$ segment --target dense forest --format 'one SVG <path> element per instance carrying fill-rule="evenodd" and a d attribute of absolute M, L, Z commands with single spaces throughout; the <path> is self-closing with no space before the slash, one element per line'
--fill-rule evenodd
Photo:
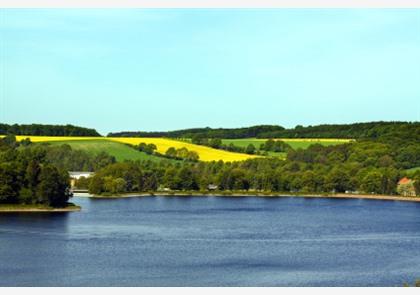
<path fill-rule="evenodd" d="M 291 129 L 286 129 L 280 126 L 272 125 L 261 125 L 243 128 L 230 128 L 232 129 L 221 128 L 213 129 L 208 127 L 164 132 L 125 132 L 109 133 L 108 136 L 119 137 L 158 137 L 181 138 L 191 138 L 195 137 L 208 138 L 219 138 L 232 139 L 256 137 L 259 138 L 342 138 L 359 139 L 366 138 L 373 139 L 387 137 L 399 136 L 404 133 L 408 135 L 415 133 L 420 137 L 420 122 L 383 122 L 378 122 L 359 123 L 349 124 L 328 124 L 304 127 L 299 125 Z"/>
<path fill-rule="evenodd" d="M 340 124 L 309 126 L 308 127 L 298 126 L 292 129 L 287 129 L 279 131 L 261 133 L 256 137 L 263 138 L 338 138 L 361 139 L 369 139 L 390 138 L 394 137 L 405 138 L 412 136 L 420 137 L 420 122 L 371 122 L 367 123 Z"/>
<path fill-rule="evenodd" d="M 40 204 L 55 207 L 62 207 L 66 205 L 69 198 L 71 197 L 68 171 L 94 171 L 105 167 L 116 162 L 114 157 L 104 153 L 96 155 L 91 155 L 85 152 L 72 150 L 69 145 L 55 146 L 51 146 L 48 144 L 32 144 L 28 139 L 17 142 L 14 135 L 9 135 L 0 140 L 0 203 L 15 204 Z"/>
<path fill-rule="evenodd" d="M 0 141 L 0 203 L 15 204 L 40 204 L 55 207 L 64 207 L 71 196 L 69 188 L 69 176 L 66 170 L 59 169 L 54 165 L 48 162 L 45 157 L 45 153 L 29 148 L 30 142 L 26 141 L 19 143 L 15 141 L 14 136 L 8 136 Z"/>
<path fill-rule="evenodd" d="M 0 135 L 5 135 L 9 134 L 18 135 L 27 135 L 50 136 L 101 136 L 95 129 L 91 129 L 87 128 L 70 125 L 55 125 L 33 124 L 15 124 L 11 125 L 0 123 Z"/>

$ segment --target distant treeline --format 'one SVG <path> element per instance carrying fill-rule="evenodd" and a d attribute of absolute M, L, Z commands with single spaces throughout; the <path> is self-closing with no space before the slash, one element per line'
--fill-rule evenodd
<path fill-rule="evenodd" d="M 140 132 L 142 131 L 134 132 L 123 132 L 109 133 L 108 136 L 111 137 L 158 137 L 181 138 L 191 138 L 197 135 L 204 138 L 245 138 L 256 137 L 263 133 L 269 133 L 284 130 L 284 128 L 280 126 L 272 125 L 259 125 L 257 126 L 248 127 L 240 128 L 218 128 L 214 129 L 209 127 L 203 128 L 197 128 L 178 130 L 174 131 L 160 132 Z"/>
<path fill-rule="evenodd" d="M 12 125 L 0 123 L 0 135 L 14 134 L 15 135 L 28 135 L 51 136 L 102 136 L 94 129 L 81 127 L 70 125 L 55 125 L 33 124 L 14 124 Z"/>
<path fill-rule="evenodd" d="M 267 132 L 259 134 L 257 137 L 264 138 L 345 138 L 364 139 L 391 138 L 395 136 L 401 137 L 420 136 L 420 122 L 386 122 L 381 121 L 377 122 L 360 123 L 348 124 L 325 124 L 321 125 L 304 127 L 299 125 L 292 129 L 286 129 L 279 131 Z"/>
<path fill-rule="evenodd" d="M 299 125 L 291 129 L 286 129 L 280 126 L 272 125 L 261 125 L 243 128 L 202 128 L 188 129 L 164 132 L 125 132 L 109 133 L 108 136 L 119 137 L 158 137 L 181 138 L 191 138 L 195 137 L 208 138 L 221 138 L 232 139 L 256 137 L 259 138 L 348 138 L 361 139 L 392 138 L 396 134 L 415 135 L 420 136 L 420 122 L 386 122 L 380 121 L 376 122 L 345 124 L 327 124 L 303 127 Z"/>

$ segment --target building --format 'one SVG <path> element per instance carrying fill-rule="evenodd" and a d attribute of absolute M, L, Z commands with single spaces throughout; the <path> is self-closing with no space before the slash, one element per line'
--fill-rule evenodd
<path fill-rule="evenodd" d="M 87 178 L 91 177 L 94 173 L 95 172 L 87 172 L 73 171 L 69 171 L 71 187 L 74 187 L 76 180 L 80 179 L 82 177 Z"/>
<path fill-rule="evenodd" d="M 414 181 L 406 177 L 405 177 L 401 179 L 400 179 L 397 185 L 397 191 L 400 195 L 405 196 L 416 196 L 416 194 L 414 186 Z"/>
<path fill-rule="evenodd" d="M 208 190 L 217 190 L 218 188 L 218 186 L 213 184 L 209 184 L 208 186 Z"/>

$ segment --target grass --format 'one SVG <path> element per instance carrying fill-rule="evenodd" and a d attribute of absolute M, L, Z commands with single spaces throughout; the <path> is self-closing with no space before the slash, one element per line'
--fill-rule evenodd
<path fill-rule="evenodd" d="M 78 211 L 82 208 L 72 203 L 67 203 L 67 206 L 62 208 L 55 208 L 50 206 L 39 204 L 0 204 L 0 212 L 24 212 L 51 211 L 60 211 L 64 212 L 69 211 Z"/>
<path fill-rule="evenodd" d="M 164 158 L 152 155 L 149 155 L 143 152 L 138 151 L 122 143 L 120 143 L 102 139 L 93 139 L 89 140 L 77 140 L 55 141 L 49 142 L 53 145 L 69 144 L 74 150 L 82 150 L 92 154 L 97 154 L 104 151 L 113 156 L 120 162 L 126 160 L 146 160 L 157 161 L 166 160 Z"/>
<path fill-rule="evenodd" d="M 325 146 L 341 144 L 346 143 L 352 141 L 347 139 L 306 139 L 304 138 L 300 139 L 298 138 L 294 139 L 284 138 L 282 139 L 274 139 L 277 140 L 281 140 L 290 145 L 294 149 L 302 148 L 303 149 L 307 149 L 311 145 L 317 143 Z M 267 141 L 267 139 L 246 138 L 244 139 L 222 139 L 222 143 L 227 145 L 231 143 L 237 146 L 246 147 L 250 144 L 252 144 L 258 149 L 261 144 Z M 286 153 L 268 152 L 268 155 L 282 158 L 286 158 Z"/>
<path fill-rule="evenodd" d="M 411 174 L 412 173 L 416 173 L 414 172 L 420 171 L 420 167 L 416 167 L 408 169 L 405 170 L 406 172 Z"/>
<path fill-rule="evenodd" d="M 126 144 L 137 145 L 143 142 L 147 144 L 152 143 L 157 146 L 157 151 L 163 154 L 171 147 L 180 148 L 184 147 L 191 151 L 196 151 L 199 156 L 199 160 L 204 161 L 215 161 L 222 160 L 226 162 L 240 161 L 256 157 L 256 156 L 230 152 L 193 144 L 165 138 L 147 138 L 125 137 L 66 137 L 60 136 L 56 137 L 52 136 L 16 136 L 18 141 L 28 138 L 33 142 L 38 142 L 67 143 L 76 147 L 81 142 L 83 142 L 82 146 L 92 144 L 86 148 L 90 151 L 90 148 L 94 149 L 96 145 L 101 145 L 105 143 L 113 143 L 120 144 L 119 148 L 116 150 L 107 146 L 112 151 L 116 153 L 114 156 L 119 157 L 120 160 L 126 157 L 125 153 L 132 155 L 127 157 L 136 157 L 149 156 L 147 155 L 138 155 L 142 152 L 135 151 L 124 145 L 122 143 Z M 126 149 L 122 151 L 122 147 L 123 145 Z M 138 153 L 135 156 L 132 152 Z M 155 158 L 162 159 L 157 157 Z"/>
<path fill-rule="evenodd" d="M 349 142 L 351 140 L 343 139 L 289 139 L 277 139 L 283 141 L 288 144 L 294 149 L 300 148 L 304 149 L 308 148 L 312 144 L 318 143 L 325 146 L 341 144 Z M 221 141 L 225 144 L 229 144 L 232 143 L 237 146 L 245 147 L 249 145 L 249 144 L 253 144 L 257 149 L 263 143 L 267 141 L 267 139 L 247 138 L 245 139 L 224 139 Z"/>

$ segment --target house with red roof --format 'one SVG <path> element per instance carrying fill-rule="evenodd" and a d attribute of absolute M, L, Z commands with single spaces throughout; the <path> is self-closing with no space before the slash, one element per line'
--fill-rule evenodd
<path fill-rule="evenodd" d="M 414 185 L 414 181 L 406 177 L 400 179 L 397 185 L 397 191 L 400 195 L 405 196 L 416 196 Z"/>

